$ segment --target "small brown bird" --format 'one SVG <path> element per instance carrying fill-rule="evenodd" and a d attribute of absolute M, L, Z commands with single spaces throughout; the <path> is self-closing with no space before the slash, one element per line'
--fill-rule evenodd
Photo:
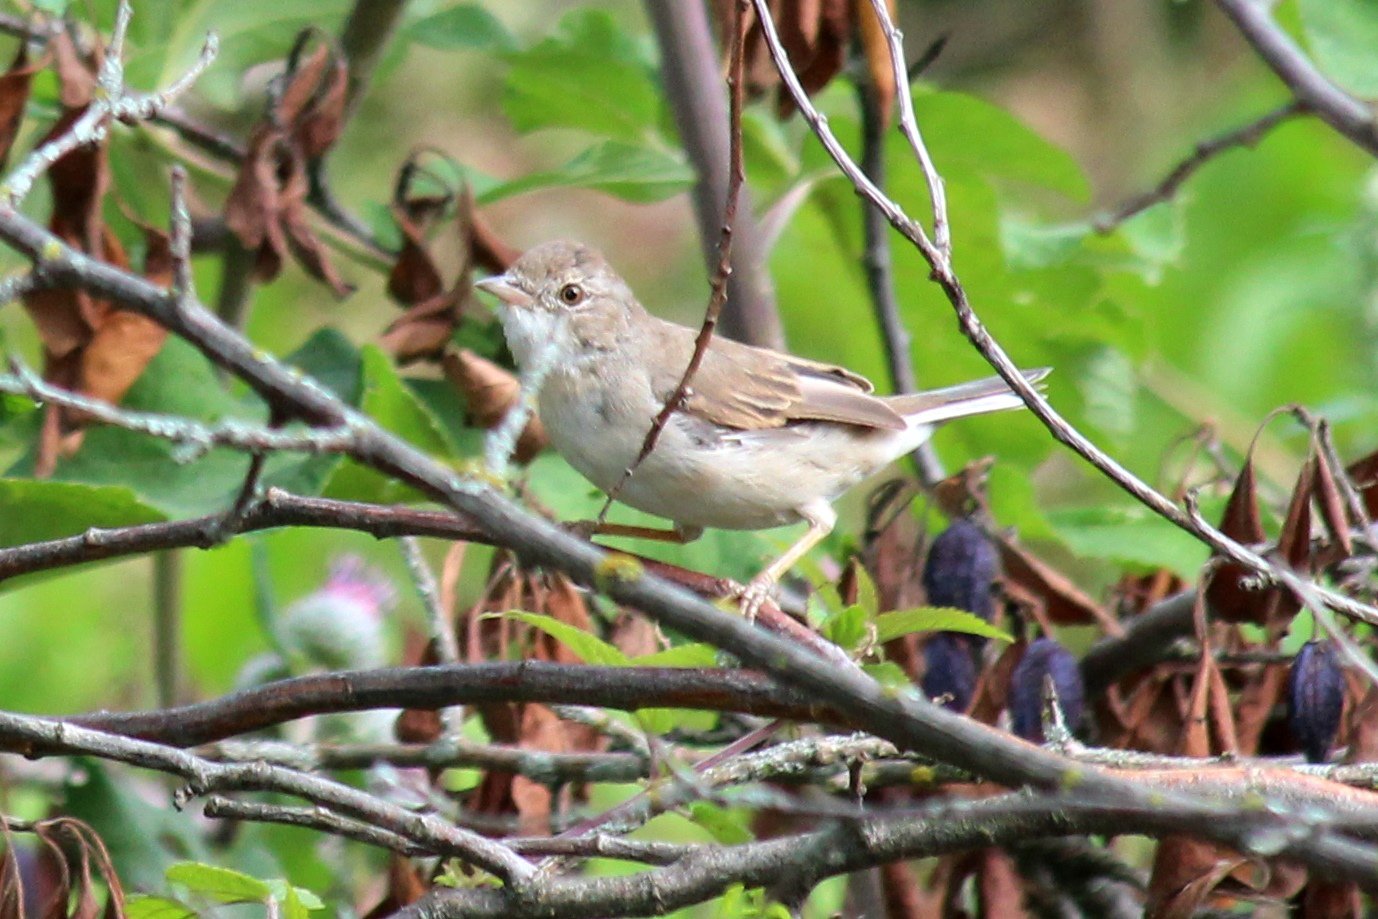
<path fill-rule="evenodd" d="M 847 369 L 714 337 L 694 378 L 685 405 L 670 418 L 654 449 L 626 482 L 618 497 L 629 506 L 672 520 L 675 529 L 661 534 L 686 542 L 699 536 L 704 528 L 763 529 L 804 521 L 808 531 L 743 589 L 743 611 L 753 615 L 781 577 L 836 525 L 832 502 L 853 486 L 927 440 L 938 422 L 1022 406 L 1022 400 L 998 377 L 905 396 L 877 397 L 870 382 Z M 523 371 L 539 364 L 549 369 L 538 394 L 538 413 L 554 445 L 569 463 L 603 491 L 612 491 L 637 455 L 654 418 L 676 388 L 693 353 L 696 330 L 651 316 L 599 253 L 578 243 L 550 242 L 527 251 L 505 274 L 482 280 L 476 286 L 501 300 L 500 316 L 509 347 Z M 658 531 L 612 526 L 601 531 L 646 536 Z M 1043 379 L 1048 370 L 1024 372 L 1031 383 Z"/>

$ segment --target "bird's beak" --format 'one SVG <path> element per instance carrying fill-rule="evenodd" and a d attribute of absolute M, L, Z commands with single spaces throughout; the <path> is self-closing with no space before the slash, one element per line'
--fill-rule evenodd
<path fill-rule="evenodd" d="M 494 295 L 506 305 L 518 307 L 528 307 L 532 305 L 533 298 L 517 286 L 507 274 L 501 274 L 477 281 L 474 286 L 487 293 Z"/>

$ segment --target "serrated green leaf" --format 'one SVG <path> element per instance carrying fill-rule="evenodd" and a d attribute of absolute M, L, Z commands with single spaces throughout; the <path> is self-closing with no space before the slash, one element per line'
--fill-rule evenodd
<path fill-rule="evenodd" d="M 518 46 L 516 40 L 500 21 L 479 4 L 464 3 L 423 18 L 409 25 L 403 32 L 404 38 L 441 50 L 481 50 L 512 51 Z"/>
<path fill-rule="evenodd" d="M 845 649 L 855 649 L 867 636 L 867 624 L 873 619 L 861 604 L 853 604 L 827 619 L 824 624 L 824 633 L 830 641 Z"/>
<path fill-rule="evenodd" d="M 885 613 L 875 619 L 877 641 L 884 642 L 914 632 L 948 631 L 965 633 L 1008 642 L 1013 640 L 1007 633 L 968 611 L 943 607 L 919 607 L 911 609 Z"/>
<path fill-rule="evenodd" d="M 1372 0 L 1297 0 L 1303 29 L 1317 64 L 1333 80 L 1355 95 L 1366 98 L 1378 97 L 1378 56 L 1374 52 L 1378 45 L 1378 4 Z"/>
<path fill-rule="evenodd" d="M 532 173 L 512 181 L 495 185 L 476 196 L 480 204 L 486 204 L 529 191 L 558 187 L 573 187 L 597 190 L 631 202 L 659 201 L 679 193 L 694 182 L 694 173 L 679 153 L 636 145 L 617 140 L 609 140 L 587 149 L 563 165 L 552 170 Z"/>
<path fill-rule="evenodd" d="M 1083 557 L 1105 559 L 1142 566 L 1149 569 L 1166 568 L 1188 579 L 1196 577 L 1209 554 L 1208 550 L 1194 538 L 1145 508 L 1136 505 L 1113 507 L 1104 506 L 1054 509 L 1047 514 L 1056 535 L 1076 554 Z"/>
<path fill-rule="evenodd" d="M 583 630 L 547 615 L 523 611 L 509 611 L 498 615 L 523 622 L 541 630 L 570 649 L 587 663 L 605 666 L 620 667 L 629 665 L 628 657 L 614 646 Z"/>
<path fill-rule="evenodd" d="M 192 892 L 224 904 L 264 902 L 272 897 L 272 890 L 266 882 L 238 871 L 200 862 L 180 862 L 168 867 L 165 878 L 170 882 L 182 885 Z"/>
<path fill-rule="evenodd" d="M 125 916 L 129 919 L 197 919 L 198 913 L 193 909 L 177 901 L 166 898 L 141 894 L 134 894 L 126 898 L 125 907 Z"/>

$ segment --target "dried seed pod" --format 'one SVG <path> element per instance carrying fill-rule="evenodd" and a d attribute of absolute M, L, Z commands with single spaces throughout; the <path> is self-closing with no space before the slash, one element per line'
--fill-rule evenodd
<path fill-rule="evenodd" d="M 992 585 L 998 573 L 998 557 L 996 548 L 975 523 L 966 519 L 959 519 L 952 522 L 946 530 L 935 539 L 930 549 L 923 573 L 923 583 L 930 605 L 965 609 L 989 621 L 993 610 Z"/>
<path fill-rule="evenodd" d="M 1055 640 L 1047 637 L 1035 640 L 1028 648 L 1012 674 L 1009 701 L 1013 733 L 1027 740 L 1041 744 L 1044 740 L 1042 716 L 1045 678 L 1051 677 L 1066 724 L 1074 730 L 1080 721 L 1084 703 L 1084 688 L 1078 662 L 1072 654 Z"/>
<path fill-rule="evenodd" d="M 977 669 L 974 649 L 970 636 L 952 632 L 940 632 L 931 636 L 923 647 L 925 668 L 921 681 L 922 692 L 930 699 L 944 698 L 943 706 L 958 712 L 967 710 L 977 679 Z"/>
<path fill-rule="evenodd" d="M 1344 705 L 1345 682 L 1336 651 L 1329 642 L 1311 641 L 1303 645 L 1294 659 L 1289 675 L 1288 687 L 1289 721 L 1293 735 L 1310 763 L 1324 762 L 1338 732 Z"/>

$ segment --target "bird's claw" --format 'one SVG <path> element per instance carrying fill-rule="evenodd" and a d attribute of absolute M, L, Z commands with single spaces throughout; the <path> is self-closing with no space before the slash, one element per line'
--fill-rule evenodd
<path fill-rule="evenodd" d="M 565 531 L 585 542 L 591 542 L 593 536 L 599 532 L 599 523 L 595 520 L 566 521 L 560 525 Z"/>
<path fill-rule="evenodd" d="M 776 587 L 775 579 L 759 576 L 745 585 L 740 585 L 736 592 L 736 596 L 739 601 L 741 614 L 749 622 L 754 622 L 761 609 L 769 602 L 773 600 Z"/>

